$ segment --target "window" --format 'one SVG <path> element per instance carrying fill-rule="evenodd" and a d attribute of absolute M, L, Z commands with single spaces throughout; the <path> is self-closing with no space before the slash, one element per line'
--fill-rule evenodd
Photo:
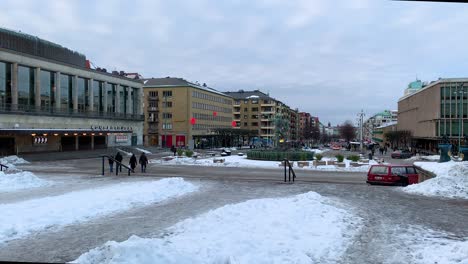
<path fill-rule="evenodd" d="M 246 119 L 249 117 L 246 115 L 245 114 L 243 118 Z"/>
<path fill-rule="evenodd" d="M 0 106 L 4 105 L 5 104 L 11 104 L 11 99 L 12 101 L 11 94 L 11 65 L 10 63 L 6 63 L 0 62 Z"/>
<path fill-rule="evenodd" d="M 163 97 L 172 97 L 172 91 L 163 91 Z"/>
<path fill-rule="evenodd" d="M 244 108 L 244 112 L 248 112 L 248 108 Z"/>
<path fill-rule="evenodd" d="M 171 119 L 172 117 L 172 113 L 163 113 L 162 116 L 163 119 Z"/>
<path fill-rule="evenodd" d="M 42 109 L 47 110 L 51 109 L 54 107 L 55 103 L 55 82 L 54 73 L 46 71 L 41 70 L 40 75 L 40 80 L 41 84 L 40 89 L 41 105 Z"/>
<path fill-rule="evenodd" d="M 244 126 L 248 126 L 248 123 L 246 122 L 244 122 Z"/>
<path fill-rule="evenodd" d="M 401 174 L 405 175 L 406 173 L 406 167 L 392 167 L 391 170 L 391 174 L 393 175 L 397 175 Z"/>
<path fill-rule="evenodd" d="M 382 166 L 373 166 L 371 170 L 371 174 L 386 174 L 384 175 L 388 174 L 388 167 Z"/>
<path fill-rule="evenodd" d="M 172 123 L 163 123 L 162 127 L 164 130 L 168 130 L 172 129 Z"/>
<path fill-rule="evenodd" d="M 258 122 L 252 122 L 252 126 L 258 126 Z"/>
<path fill-rule="evenodd" d="M 258 107 L 254 107 L 253 109 L 252 107 L 252 112 L 258 112 Z"/>
<path fill-rule="evenodd" d="M 156 91 L 150 91 L 149 93 L 149 97 L 157 97 L 158 96 L 158 92 Z"/>
<path fill-rule="evenodd" d="M 18 104 L 23 106 L 27 108 L 28 106 L 31 107 L 35 105 L 35 101 L 34 78 L 34 69 L 32 68 L 22 66 L 18 66 L 18 87 L 17 85 L 18 93 Z"/>
<path fill-rule="evenodd" d="M 413 167 L 406 167 L 407 173 L 408 174 L 416 174 L 417 173 L 415 168 Z"/>
<path fill-rule="evenodd" d="M 173 104 L 173 102 L 162 102 L 162 106 L 164 107 L 171 108 Z"/>

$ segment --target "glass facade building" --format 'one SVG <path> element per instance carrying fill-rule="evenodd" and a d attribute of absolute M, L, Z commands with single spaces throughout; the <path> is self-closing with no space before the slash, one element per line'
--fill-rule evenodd
<path fill-rule="evenodd" d="M 468 84 L 454 83 L 446 83 L 440 87 L 440 119 L 437 125 L 437 136 L 442 136 L 446 135 L 448 136 L 457 137 L 461 135 L 468 134 Z"/>

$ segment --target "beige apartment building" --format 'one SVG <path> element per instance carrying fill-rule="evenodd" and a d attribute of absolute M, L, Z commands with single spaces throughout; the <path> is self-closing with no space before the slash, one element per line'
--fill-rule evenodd
<path fill-rule="evenodd" d="M 233 101 L 231 97 L 207 86 L 192 83 L 181 78 L 167 78 L 159 78 L 145 79 L 143 82 L 144 93 L 146 99 L 144 107 L 145 120 L 144 127 L 145 144 L 167 147 L 175 146 L 180 147 L 186 146 L 193 148 L 213 145 L 216 136 L 214 130 L 218 128 L 232 128 L 232 109 Z"/>
<path fill-rule="evenodd" d="M 412 132 L 414 138 L 413 147 L 435 152 L 438 144 L 445 134 L 450 140 L 456 147 L 461 139 L 463 145 L 463 135 L 468 133 L 468 120 L 467 116 L 468 112 L 468 102 L 467 98 L 468 94 L 468 78 L 451 78 L 447 79 L 440 79 L 431 83 L 415 92 L 407 95 L 401 98 L 398 103 L 398 130 L 408 130 Z"/>
<path fill-rule="evenodd" d="M 293 136 L 297 139 L 298 129 L 298 124 L 299 120 L 298 115 L 298 111 L 290 109 L 288 106 L 281 102 L 258 90 L 248 91 L 240 90 L 236 92 L 224 92 L 233 98 L 233 118 L 237 128 L 258 131 L 259 138 L 253 139 L 254 144 L 260 143 L 270 145 L 274 144 L 276 131 L 275 120 L 276 118 L 280 118 L 288 122 L 288 127 L 290 127 L 286 135 L 286 140 L 290 140 Z M 291 126 L 291 119 L 293 119 L 293 126 Z"/>

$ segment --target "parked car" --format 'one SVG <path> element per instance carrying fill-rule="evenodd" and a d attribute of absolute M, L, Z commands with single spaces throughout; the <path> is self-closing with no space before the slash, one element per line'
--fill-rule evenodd
<path fill-rule="evenodd" d="M 412 157 L 412 153 L 410 151 L 406 150 L 397 150 L 391 153 L 391 158 L 396 159 L 404 159 Z"/>
<path fill-rule="evenodd" d="M 406 186 L 410 184 L 414 184 L 419 182 L 419 175 L 416 169 L 413 165 L 372 165 L 369 170 L 367 176 L 367 183 L 372 185 L 376 184 L 383 185 L 395 185 Z"/>

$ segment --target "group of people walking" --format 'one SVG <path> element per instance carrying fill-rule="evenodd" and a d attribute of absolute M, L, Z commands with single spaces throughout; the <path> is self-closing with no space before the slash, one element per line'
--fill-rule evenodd
<path fill-rule="evenodd" d="M 130 157 L 129 164 L 131 169 L 134 171 L 138 163 L 141 165 L 141 172 L 144 173 L 146 172 L 146 168 L 148 163 L 148 159 L 145 153 L 142 152 L 140 156 L 138 162 L 136 156 L 132 152 L 132 156 Z M 110 172 L 112 173 L 113 171 L 114 160 L 117 161 L 116 164 L 116 170 L 120 172 L 122 171 L 122 165 L 123 157 L 120 153 L 119 151 L 115 156 L 110 156 L 109 160 L 108 158 Z"/>

